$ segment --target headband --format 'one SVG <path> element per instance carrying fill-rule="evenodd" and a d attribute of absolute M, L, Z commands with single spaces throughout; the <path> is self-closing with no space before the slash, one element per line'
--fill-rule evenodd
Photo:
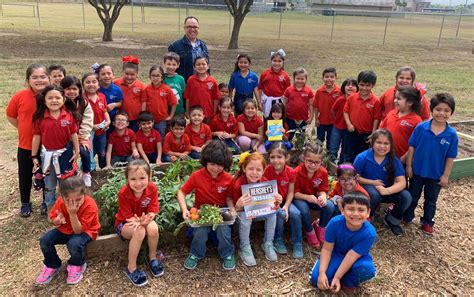
<path fill-rule="evenodd" d="M 99 63 L 95 63 L 91 65 L 91 71 L 95 73 L 98 73 L 98 68 L 99 70 L 100 65 Z"/>
<path fill-rule="evenodd" d="M 342 164 L 337 167 L 339 169 L 347 169 L 355 171 L 355 168 L 350 164 Z"/>
<path fill-rule="evenodd" d="M 283 145 L 285 146 L 288 151 L 290 151 L 291 150 L 293 146 L 291 142 L 283 141 Z M 267 150 L 268 152 L 270 148 L 273 143 L 274 142 L 267 142 L 265 145 L 266 152 Z"/>
<path fill-rule="evenodd" d="M 272 58 L 276 55 L 278 55 L 282 57 L 283 58 L 287 57 L 286 56 L 286 54 L 284 50 L 282 49 L 280 49 L 275 52 L 272 51 L 271 54 L 271 58 Z"/>
<path fill-rule="evenodd" d="M 133 56 L 129 55 L 131 56 L 126 56 L 122 57 L 122 64 L 129 63 L 131 63 L 137 65 L 139 64 L 139 59 L 137 57 Z"/>
<path fill-rule="evenodd" d="M 421 83 L 416 82 L 414 85 L 415 88 L 419 91 L 421 96 L 424 96 L 427 92 L 426 83 L 419 84 Z"/>

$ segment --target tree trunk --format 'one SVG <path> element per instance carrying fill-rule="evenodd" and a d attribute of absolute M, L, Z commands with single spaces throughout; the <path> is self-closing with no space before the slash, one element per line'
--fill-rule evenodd
<path fill-rule="evenodd" d="M 113 22 L 110 20 L 105 20 L 103 23 L 104 27 L 103 38 L 102 36 L 102 41 L 106 42 L 111 41 L 113 41 L 112 32 L 113 26 Z"/>
<path fill-rule="evenodd" d="M 238 42 L 240 30 L 245 17 L 245 15 L 239 15 L 234 17 L 234 22 L 231 37 L 228 47 L 228 49 L 238 49 Z"/>

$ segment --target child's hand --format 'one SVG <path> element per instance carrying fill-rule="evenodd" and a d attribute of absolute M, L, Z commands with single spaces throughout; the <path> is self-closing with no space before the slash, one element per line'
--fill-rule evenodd
<path fill-rule="evenodd" d="M 331 284 L 331 288 L 330 288 L 332 292 L 336 293 L 339 292 L 340 288 L 341 288 L 340 279 L 335 277 L 334 277 Z"/>
<path fill-rule="evenodd" d="M 327 204 L 327 198 L 322 195 L 319 195 L 317 198 L 317 204 L 321 207 L 325 207 Z"/>
<path fill-rule="evenodd" d="M 355 131 L 355 127 L 351 124 L 349 125 L 347 125 L 347 130 L 350 132 L 354 132 Z"/>
<path fill-rule="evenodd" d="M 52 220 L 53 225 L 60 226 L 58 225 L 62 225 L 66 223 L 66 220 L 63 214 L 63 213 L 58 210 L 56 210 L 56 212 L 57 216 Z"/>
<path fill-rule="evenodd" d="M 319 127 L 320 125 L 319 121 L 317 118 L 315 121 L 315 127 Z"/>
<path fill-rule="evenodd" d="M 252 202 L 252 198 L 248 193 L 243 195 L 239 198 L 239 199 L 236 204 L 236 207 L 239 209 L 243 209 L 245 205 L 247 205 L 251 203 Z"/>
<path fill-rule="evenodd" d="M 449 177 L 444 175 L 443 174 L 440 178 L 440 180 L 438 184 L 442 187 L 447 187 L 449 181 Z"/>
<path fill-rule="evenodd" d="M 289 217 L 289 213 L 288 206 L 287 207 L 286 205 L 282 207 L 282 209 L 285 213 L 285 222 L 288 222 Z"/>
<path fill-rule="evenodd" d="M 112 168 L 113 167 L 109 164 L 110 165 L 106 165 L 103 169 L 104 170 L 108 170 Z"/>
<path fill-rule="evenodd" d="M 222 140 L 224 139 L 224 132 L 220 131 L 219 132 L 215 132 L 217 137 Z"/>
<path fill-rule="evenodd" d="M 163 163 L 162 162 L 161 160 L 157 158 L 156 162 L 154 163 L 158 166 L 159 166 Z"/>
<path fill-rule="evenodd" d="M 270 130 L 266 130 L 265 133 L 267 136 L 270 134 Z"/>
<path fill-rule="evenodd" d="M 170 116 L 167 117 L 163 120 L 168 121 L 169 121 L 173 118 Z"/>
<path fill-rule="evenodd" d="M 194 150 L 197 152 L 202 152 L 202 147 L 196 147 Z"/>
<path fill-rule="evenodd" d="M 320 290 L 325 290 L 329 289 L 329 284 L 327 276 L 325 273 L 320 273 L 318 277 L 317 285 Z"/>
<path fill-rule="evenodd" d="M 312 123 L 313 117 L 309 117 L 308 120 L 306 120 L 307 125 L 310 125 Z"/>
<path fill-rule="evenodd" d="M 230 138 L 230 134 L 224 131 L 223 133 L 222 131 L 222 135 L 223 139 L 229 139 Z"/>
<path fill-rule="evenodd" d="M 40 162 L 39 162 L 38 158 L 34 158 L 32 159 L 33 163 L 33 168 L 32 172 L 34 173 L 40 166 Z"/>
<path fill-rule="evenodd" d="M 78 162 L 79 156 L 79 152 L 75 152 L 71 158 L 70 158 L 69 162 L 76 163 Z"/>
<path fill-rule="evenodd" d="M 135 159 L 139 159 L 140 157 L 140 156 L 137 150 L 133 150 L 132 153 L 132 157 Z"/>
<path fill-rule="evenodd" d="M 385 186 L 383 181 L 381 180 L 373 180 L 372 186 L 373 184 L 375 187 L 380 186 Z"/>
<path fill-rule="evenodd" d="M 275 203 L 277 207 L 278 208 L 280 204 L 281 204 L 283 200 L 281 195 L 277 193 L 277 194 L 274 195 L 275 201 Z"/>
<path fill-rule="evenodd" d="M 67 210 L 70 215 L 76 215 L 80 207 L 79 203 L 71 199 L 66 199 L 65 202 Z"/>
<path fill-rule="evenodd" d="M 309 203 L 318 204 L 318 198 L 315 196 L 313 195 L 312 194 L 308 200 Z"/>
<path fill-rule="evenodd" d="M 258 133 L 256 138 L 259 142 L 263 142 L 264 140 L 264 136 L 259 134 Z"/>
<path fill-rule="evenodd" d="M 388 190 L 389 189 L 383 186 L 375 186 L 376 190 L 380 193 L 380 195 L 384 196 L 391 195 L 391 192 Z"/>
<path fill-rule="evenodd" d="M 190 215 L 188 209 L 186 209 L 182 211 L 182 218 L 185 220 L 189 220 Z"/>
<path fill-rule="evenodd" d="M 135 231 L 139 226 L 140 228 L 140 218 L 136 215 L 134 215 L 134 216 L 128 219 L 126 219 L 127 225 L 131 226 Z"/>

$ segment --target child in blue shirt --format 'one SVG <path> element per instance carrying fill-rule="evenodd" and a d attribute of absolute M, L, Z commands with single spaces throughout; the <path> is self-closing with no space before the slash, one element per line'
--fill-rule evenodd
<path fill-rule="evenodd" d="M 404 233 L 400 225 L 404 213 L 410 205 L 412 199 L 410 194 L 406 189 L 406 181 L 405 174 L 402 163 L 394 154 L 393 141 L 391 133 L 385 129 L 378 129 L 371 134 L 370 139 L 372 146 L 371 148 L 358 154 L 354 162 L 354 166 L 356 170 L 360 175 L 358 180 L 370 196 L 371 218 L 376 211 L 380 203 L 394 203 L 393 209 L 385 216 L 384 221 L 394 235 L 398 236 Z"/>
<path fill-rule="evenodd" d="M 231 76 L 228 86 L 229 92 L 229 97 L 234 96 L 234 109 L 236 116 L 243 113 L 243 103 L 248 99 L 253 99 L 255 93 L 255 95 L 257 104 L 260 102 L 260 98 L 258 90 L 258 81 L 259 79 L 255 72 L 251 71 L 249 68 L 251 64 L 251 57 L 247 54 L 239 54 L 236 62 L 234 71 Z"/>
<path fill-rule="evenodd" d="M 433 234 L 434 217 L 436 210 L 436 204 L 441 188 L 447 186 L 449 177 L 452 169 L 454 160 L 457 156 L 458 140 L 456 132 L 447 122 L 454 111 L 455 107 L 455 100 L 450 94 L 444 93 L 439 93 L 434 95 L 430 102 L 430 108 L 432 115 L 432 119 L 419 124 L 415 129 L 409 140 L 409 149 L 407 153 L 407 175 L 410 179 L 410 185 L 409 190 L 413 198 L 412 202 L 404 215 L 404 221 L 411 222 L 415 216 L 415 210 L 418 204 L 421 194 L 424 188 L 424 200 L 423 215 L 420 219 L 422 225 L 421 228 L 423 232 L 429 235 Z"/>
<path fill-rule="evenodd" d="M 370 213 L 370 203 L 366 196 L 360 192 L 354 191 L 344 195 L 342 202 L 342 214 L 331 219 L 326 228 L 325 238 L 319 259 L 315 263 L 310 274 L 310 281 L 312 285 L 317 287 L 321 290 L 330 290 L 334 293 L 338 292 L 341 288 L 346 294 L 352 294 L 360 284 L 374 277 L 376 273 L 372 257 L 369 252 L 375 241 L 376 237 L 376 230 L 367 220 Z"/>

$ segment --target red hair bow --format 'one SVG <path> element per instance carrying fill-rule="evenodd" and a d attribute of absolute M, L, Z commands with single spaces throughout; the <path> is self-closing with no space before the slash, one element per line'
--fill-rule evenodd
<path fill-rule="evenodd" d="M 426 87 L 426 83 L 420 83 L 416 82 L 415 84 L 415 88 L 420 92 L 421 96 L 424 96 L 428 91 Z"/>
<path fill-rule="evenodd" d="M 137 57 L 133 56 L 129 55 L 131 56 L 126 56 L 122 57 L 122 63 L 124 64 L 128 62 L 134 64 L 138 65 L 139 63 L 139 59 Z"/>

